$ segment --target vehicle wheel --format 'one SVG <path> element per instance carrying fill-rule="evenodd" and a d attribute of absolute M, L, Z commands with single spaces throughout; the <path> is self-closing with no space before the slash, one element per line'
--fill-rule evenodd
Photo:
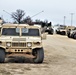
<path fill-rule="evenodd" d="M 58 34 L 57 29 L 56 32 L 55 30 L 56 34 Z"/>
<path fill-rule="evenodd" d="M 61 32 L 61 35 L 65 35 L 65 32 Z"/>
<path fill-rule="evenodd" d="M 54 34 L 54 30 L 50 33 L 53 35 Z"/>
<path fill-rule="evenodd" d="M 51 33 L 53 36 L 54 31 L 52 28 Z"/>
<path fill-rule="evenodd" d="M 74 39 L 76 39 L 76 35 L 74 35 Z"/>
<path fill-rule="evenodd" d="M 48 33 L 49 34 L 51 34 L 50 30 Z"/>
<path fill-rule="evenodd" d="M 47 33 L 53 35 L 53 32 L 50 31 Z"/>
<path fill-rule="evenodd" d="M 43 48 L 39 48 L 41 49 L 37 49 L 33 50 L 33 55 L 37 57 L 33 59 L 33 62 L 36 63 L 42 63 L 44 59 L 44 52 Z"/>
<path fill-rule="evenodd" d="M 0 63 L 3 63 L 5 60 L 5 53 L 3 49 L 0 49 Z"/>
<path fill-rule="evenodd" d="M 50 34 L 53 35 L 53 33 Z"/>
<path fill-rule="evenodd" d="M 74 34 L 70 34 L 72 35 L 69 37 L 74 38 Z"/>
<path fill-rule="evenodd" d="M 67 34 L 68 38 L 70 38 L 70 32 Z"/>

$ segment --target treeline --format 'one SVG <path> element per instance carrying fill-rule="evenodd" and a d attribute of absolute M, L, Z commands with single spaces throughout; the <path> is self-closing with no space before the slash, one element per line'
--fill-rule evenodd
<path fill-rule="evenodd" d="M 30 25 L 34 24 L 38 24 L 42 26 L 42 27 L 47 26 L 51 26 L 52 24 L 50 21 L 48 24 L 48 20 L 43 21 L 36 19 L 34 22 L 30 16 L 26 16 L 25 18 L 25 14 L 24 10 L 18 9 L 16 11 L 11 13 L 11 14 L 13 21 L 14 24 L 30 24 Z"/>

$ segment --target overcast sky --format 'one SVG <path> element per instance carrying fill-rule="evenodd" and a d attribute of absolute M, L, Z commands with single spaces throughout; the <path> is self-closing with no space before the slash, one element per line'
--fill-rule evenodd
<path fill-rule="evenodd" d="M 3 16 L 3 18 L 8 21 L 12 20 L 10 15 L 2 11 L 5 10 L 10 13 L 14 12 L 18 9 L 20 9 L 24 10 L 26 14 L 24 15 L 27 16 L 32 16 L 42 11 L 45 11 L 40 14 L 32 18 L 33 20 L 37 19 L 44 20 L 42 21 L 46 20 L 50 21 L 54 24 L 52 25 L 59 24 L 63 24 L 64 18 L 64 16 L 66 16 L 65 20 L 65 24 L 67 25 L 71 25 L 71 14 L 69 13 L 74 13 L 73 18 L 73 25 L 76 25 L 76 0 L 0 0 L 0 16 L 4 15 Z"/>

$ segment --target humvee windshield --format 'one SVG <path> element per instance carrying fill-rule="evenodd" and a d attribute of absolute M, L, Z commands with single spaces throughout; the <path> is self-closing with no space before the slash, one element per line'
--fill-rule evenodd
<path fill-rule="evenodd" d="M 2 31 L 2 35 L 13 36 L 19 36 L 20 32 L 20 28 L 3 28 Z"/>
<path fill-rule="evenodd" d="M 20 28 L 3 28 L 2 31 L 2 35 L 13 36 L 19 36 L 20 34 Z M 40 36 L 39 31 L 39 29 L 31 29 L 25 28 L 21 28 L 22 37 L 23 36 Z"/>
<path fill-rule="evenodd" d="M 60 29 L 66 29 L 62 27 L 59 27 L 61 28 L 57 28 Z"/>
<path fill-rule="evenodd" d="M 39 36 L 39 29 L 33 29 L 23 28 L 21 29 L 22 33 L 22 36 Z"/>

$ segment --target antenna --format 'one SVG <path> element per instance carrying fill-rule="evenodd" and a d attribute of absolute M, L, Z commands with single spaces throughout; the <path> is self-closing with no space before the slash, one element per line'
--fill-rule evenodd
<path fill-rule="evenodd" d="M 3 9 L 4 12 L 13 17 L 12 14 L 11 14 L 8 12 L 4 10 Z M 8 18 L 7 21 L 8 23 Z"/>
<path fill-rule="evenodd" d="M 11 14 L 4 10 L 3 11 L 5 12 L 10 15 L 11 15 Z"/>
<path fill-rule="evenodd" d="M 31 17 L 32 18 L 42 13 L 43 12 L 45 11 L 40 11 L 42 12 L 39 12 Z"/>

